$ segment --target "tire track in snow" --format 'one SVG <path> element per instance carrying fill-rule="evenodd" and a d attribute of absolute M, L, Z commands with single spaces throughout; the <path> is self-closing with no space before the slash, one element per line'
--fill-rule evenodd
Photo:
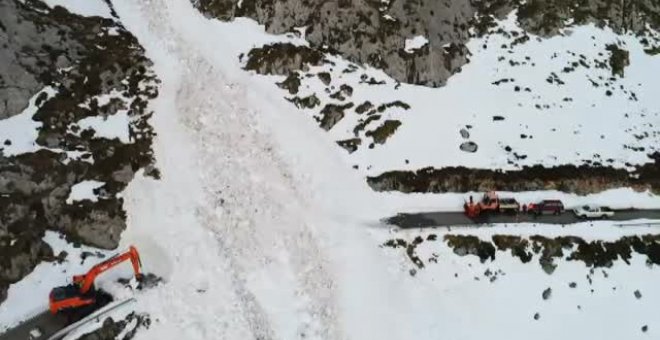
<path fill-rule="evenodd" d="M 241 273 L 241 266 L 237 263 L 235 255 L 230 246 L 226 241 L 227 235 L 214 226 L 228 223 L 217 216 L 211 204 L 200 202 L 200 206 L 196 213 L 204 226 L 212 231 L 221 251 L 220 256 L 228 259 L 230 268 L 229 273 L 235 292 L 241 301 L 245 316 L 255 339 L 276 339 L 267 314 L 263 309 L 254 295 L 246 285 L 245 279 Z M 209 127 L 198 123 L 198 115 L 203 114 L 213 106 L 209 105 L 203 108 L 197 107 L 196 101 L 198 93 L 204 93 L 204 88 L 208 86 L 209 75 L 197 77 L 199 71 L 208 64 L 196 55 L 194 59 L 181 59 L 181 61 L 190 67 L 184 75 L 180 90 L 177 94 L 177 110 L 181 113 L 192 114 L 183 118 L 184 123 L 200 136 L 204 136 Z M 207 202 L 213 202 L 217 201 L 210 190 L 205 190 L 207 195 Z M 214 166 L 201 160 L 199 167 Z M 202 182 L 208 184 L 212 183 Z"/>
<path fill-rule="evenodd" d="M 205 210 L 215 216 L 216 222 L 207 225 L 215 231 L 219 242 L 232 245 L 224 247 L 242 272 L 259 271 L 264 267 L 280 267 L 272 272 L 293 271 L 297 286 L 294 293 L 299 300 L 308 301 L 302 312 L 310 318 L 307 322 L 300 325 L 296 335 L 303 337 L 315 336 L 326 339 L 341 338 L 336 331 L 333 286 L 332 278 L 325 270 L 326 262 L 309 226 L 305 221 L 298 218 L 306 209 L 296 198 L 301 197 L 292 180 L 282 169 L 279 161 L 271 152 L 272 148 L 257 134 L 245 133 L 255 127 L 254 123 L 246 118 L 252 117 L 248 110 L 235 105 L 241 100 L 235 100 L 220 106 L 207 102 L 193 109 L 197 117 L 187 122 L 199 137 L 202 150 L 208 150 L 199 166 L 205 169 L 204 182 L 209 185 L 206 189 L 210 204 Z M 205 78 L 222 79 L 221 75 L 214 77 L 214 70 L 212 66 L 208 69 L 198 69 L 194 74 L 212 75 L 196 79 L 197 92 L 210 87 Z M 230 86 L 221 86 L 222 97 L 226 102 L 230 98 L 242 98 L 241 91 Z M 289 251 L 285 261 L 278 260 L 277 253 L 283 250 Z M 199 68 L 205 63 L 201 62 L 194 67 Z M 230 174 L 242 174 L 238 178 Z M 185 98 L 195 98 L 186 94 Z"/>

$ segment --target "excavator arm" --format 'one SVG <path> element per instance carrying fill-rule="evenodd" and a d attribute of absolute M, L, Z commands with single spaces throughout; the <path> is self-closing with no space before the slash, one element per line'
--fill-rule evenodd
<path fill-rule="evenodd" d="M 94 285 L 96 277 L 106 271 L 130 259 L 136 278 L 140 279 L 141 275 L 141 263 L 138 251 L 135 247 L 131 246 L 126 252 L 116 255 L 94 266 L 84 275 L 75 275 L 73 278 L 73 282 L 79 286 L 79 290 L 81 294 L 87 294 Z"/>

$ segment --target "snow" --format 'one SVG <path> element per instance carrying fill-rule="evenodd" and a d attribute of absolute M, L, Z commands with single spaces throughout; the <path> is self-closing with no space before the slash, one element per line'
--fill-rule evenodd
<path fill-rule="evenodd" d="M 433 283 L 441 278 L 412 280 L 398 258 L 377 248 L 389 231 L 374 221 L 415 202 L 370 192 L 359 172 L 351 171 L 331 140 L 306 115 L 290 115 L 290 106 L 273 87 L 271 78 L 243 73 L 235 56 L 257 43 L 271 40 L 260 27 L 242 22 L 226 23 L 208 20 L 194 10 L 187 1 L 154 1 L 144 4 L 123 0 L 114 3 L 127 28 L 140 39 L 163 82 L 159 97 L 150 104 L 156 113 L 152 121 L 157 132 L 154 148 L 163 180 L 157 181 L 139 176 L 126 188 L 125 199 L 129 225 L 121 240 L 139 246 L 146 269 L 163 276 L 167 283 L 138 297 L 138 310 L 148 312 L 156 322 L 149 329 L 137 334 L 137 339 L 276 338 L 372 338 L 435 338 L 439 335 L 485 334 L 485 329 L 467 327 L 475 308 L 481 317 L 488 313 L 489 332 L 500 336 L 511 327 L 494 327 L 497 320 L 510 323 L 486 303 L 478 303 L 484 287 L 471 285 L 462 292 L 459 285 L 444 288 Z M 514 298 L 518 281 L 501 287 L 502 292 L 493 299 Z M 208 40 L 211 36 L 224 46 L 221 52 Z M 545 275 L 534 274 L 536 285 L 544 283 Z M 451 297 L 445 297 L 448 288 L 456 291 Z M 559 314 L 553 326 L 564 321 Z"/>
<path fill-rule="evenodd" d="M 139 294 L 137 310 L 149 313 L 155 321 L 149 329 L 138 333 L 137 339 L 282 338 L 333 338 L 434 339 L 441 335 L 450 338 L 474 338 L 488 333 L 497 338 L 507 335 L 538 304 L 537 287 L 563 280 L 585 268 L 562 266 L 569 272 L 548 278 L 545 273 L 525 269 L 512 260 L 501 264 L 511 273 L 490 296 L 483 293 L 489 287 L 466 281 L 464 286 L 445 279 L 456 270 L 483 272 L 484 266 L 465 267 L 470 258 L 455 258 L 446 253 L 446 264 L 412 279 L 402 257 L 377 247 L 389 234 L 387 229 L 374 220 L 433 200 L 455 202 L 459 196 L 427 196 L 421 200 L 371 193 L 359 172 L 351 171 L 345 156 L 333 146 L 334 137 L 323 133 L 308 116 L 291 114 L 291 108 L 269 78 L 243 73 L 235 56 L 258 44 L 286 38 L 266 36 L 262 27 L 239 19 L 231 24 L 210 20 L 195 11 L 187 0 L 156 0 L 145 3 L 121 0 L 114 2 L 125 26 L 139 38 L 163 83 L 159 97 L 150 104 L 156 113 L 152 120 L 157 133 L 154 148 L 163 179 L 158 181 L 138 176 L 129 186 L 124 194 L 129 226 L 121 241 L 138 245 L 146 269 L 164 277 L 166 284 Z M 559 336 L 569 337 L 576 328 L 558 327 L 575 315 L 562 316 L 558 306 L 543 309 L 544 337 Z M 640 289 L 648 290 L 657 273 L 641 268 L 636 262 L 635 275 L 648 281 Z M 514 339 L 522 339 L 534 332 L 532 322 L 517 327 Z M 521 284 L 529 284 L 514 311 L 508 311 L 507 299 L 517 299 Z M 656 198 L 630 193 L 639 202 L 657 204 Z M 603 314 L 591 312 L 586 321 L 589 326 Z M 599 298 L 591 305 L 597 312 L 607 300 Z M 484 320 L 484 327 L 471 327 L 474 319 Z M 650 297 L 643 306 L 652 306 L 657 297 Z M 623 266 L 619 279 L 630 275 Z M 604 335 L 612 327 L 600 326 Z"/>
<path fill-rule="evenodd" d="M 66 164 L 71 160 L 78 160 L 87 152 L 63 150 L 56 148 L 45 148 L 36 143 L 42 123 L 33 120 L 33 117 L 37 112 L 40 106 L 37 105 L 37 99 L 41 96 L 45 94 L 42 99 L 41 104 L 52 98 L 57 94 L 57 90 L 53 87 L 47 86 L 31 97 L 26 108 L 21 113 L 0 121 L 0 149 L 3 155 L 8 157 L 22 154 L 35 152 L 44 149 L 59 153 L 65 153 L 67 157 L 62 162 Z M 84 160 L 88 162 L 93 162 L 93 158 L 89 157 Z"/>
<path fill-rule="evenodd" d="M 65 8 L 72 13 L 84 16 L 98 16 L 113 19 L 110 9 L 106 3 L 102 0 L 43 0 L 49 7 L 53 8 L 56 6 L 60 6 Z"/>
<path fill-rule="evenodd" d="M 35 94 L 29 101 L 28 105 L 21 113 L 0 121 L 0 149 L 5 156 L 12 156 L 24 153 L 34 152 L 42 148 L 36 144 L 36 140 L 41 123 L 33 120 L 32 118 L 39 108 L 36 103 L 38 97 L 45 93 L 46 96 L 42 103 L 51 98 L 58 92 L 52 87 L 48 86 Z M 7 139 L 11 143 L 8 145 L 6 144 Z"/>
<path fill-rule="evenodd" d="M 92 129 L 95 131 L 94 138 L 118 139 L 123 143 L 127 144 L 131 142 L 129 129 L 130 121 L 127 110 L 120 110 L 116 113 L 108 116 L 93 116 L 81 119 L 76 124 L 83 130 Z"/>
<path fill-rule="evenodd" d="M 382 16 L 385 19 L 391 21 L 396 21 L 396 19 L 390 15 L 388 14 L 386 14 Z"/>
<path fill-rule="evenodd" d="M 95 256 L 90 256 L 81 261 L 81 253 L 86 252 L 108 256 L 110 252 L 86 246 L 76 247 L 66 242 L 60 234 L 52 231 L 47 231 L 43 240 L 50 245 L 55 255 L 65 250 L 68 254 L 66 260 L 61 263 L 54 262 L 50 263 L 44 262 L 40 264 L 27 276 L 19 282 L 10 285 L 7 298 L 0 306 L 0 333 L 16 325 L 21 322 L 48 310 L 48 297 L 51 289 L 58 286 L 62 286 L 71 283 L 71 276 L 85 273 L 91 267 L 102 260 Z M 117 267 L 117 271 L 112 273 L 112 278 L 116 275 L 124 275 L 127 269 L 122 265 Z M 101 283 L 110 276 L 105 274 L 98 277 L 97 282 Z"/>
<path fill-rule="evenodd" d="M 473 339 L 488 334 L 494 338 L 530 339 L 587 338 L 612 339 L 645 339 L 658 333 L 655 319 L 649 313 L 660 300 L 660 292 L 651 284 L 660 277 L 660 271 L 655 267 L 648 267 L 642 257 L 633 257 L 630 266 L 619 262 L 611 268 L 597 269 L 591 276 L 593 283 L 589 284 L 587 277 L 589 270 L 582 262 L 561 260 L 552 276 L 547 274 L 538 265 L 538 255 L 528 264 L 523 264 L 507 252 L 497 252 L 495 261 L 482 263 L 474 256 L 459 257 L 443 242 L 423 242 L 417 249 L 417 254 L 425 261 L 435 253 L 438 257 L 438 263 L 430 263 L 413 277 L 409 276 L 404 268 L 411 268 L 409 261 L 400 255 L 402 263 L 401 275 L 408 275 L 408 280 L 416 282 L 418 294 L 416 303 L 425 306 L 422 313 L 416 315 L 435 327 L 427 327 L 419 332 L 428 334 L 419 338 L 430 338 L 433 333 L 456 339 Z M 620 234 L 629 233 L 624 229 L 603 230 L 602 226 L 584 227 L 583 234 L 594 238 L 595 233 L 606 238 L 617 238 L 613 235 L 606 237 L 611 232 L 621 230 Z M 478 234 L 483 240 L 496 233 L 511 234 L 511 229 L 501 228 L 497 229 L 461 230 L 456 233 Z M 422 233 L 412 233 L 404 231 L 392 236 L 401 237 L 417 235 L 424 237 L 433 231 L 441 240 L 446 231 L 436 230 Z M 488 269 L 494 272 L 502 270 L 506 275 L 499 275 L 496 281 L 490 283 L 484 272 Z M 544 301 L 540 293 L 548 287 L 552 288 L 552 296 Z M 557 235 L 572 235 L 576 230 L 572 228 L 567 231 L 553 228 Z M 540 228 L 529 227 L 525 234 L 537 234 Z M 636 290 L 642 292 L 644 298 L 636 299 L 633 295 Z M 389 249 L 385 251 L 393 256 L 401 250 Z M 646 334 L 640 330 L 643 325 L 649 325 L 649 330 Z M 533 319 L 534 313 L 541 314 L 538 322 Z M 576 288 L 569 288 L 569 282 L 578 283 Z M 479 327 L 473 326 L 477 319 Z"/>
<path fill-rule="evenodd" d="M 492 48 L 475 54 L 473 61 L 442 90 L 403 85 L 395 91 L 392 80 L 375 70 L 365 71 L 389 84 L 377 87 L 357 86 L 354 101 L 370 99 L 377 104 L 397 98 L 414 106 L 409 112 L 388 113 L 391 117 L 410 116 L 390 142 L 367 153 L 362 150 L 349 157 L 333 143 L 343 131 L 353 130 L 348 118 L 330 132 L 325 134 L 305 112 L 294 112 L 272 79 L 244 72 L 237 56 L 260 44 L 275 41 L 303 43 L 300 39 L 266 35 L 262 26 L 244 18 L 227 23 L 204 18 L 187 0 L 114 1 L 114 5 L 125 26 L 139 39 L 162 82 L 158 98 L 150 103 L 155 131 L 154 150 L 162 179 L 156 180 L 138 174 L 123 193 L 128 226 L 122 237 L 122 247 L 133 243 L 140 251 L 145 271 L 162 276 L 165 284 L 137 293 L 137 311 L 149 313 L 153 321 L 149 329 L 139 331 L 135 339 L 248 339 L 252 338 L 367 339 L 472 339 L 477 338 L 544 339 L 567 338 L 633 339 L 653 336 L 657 326 L 649 318 L 660 300 L 660 292 L 652 285 L 659 280 L 660 272 L 636 257 L 630 266 L 620 263 L 607 270 L 609 278 L 595 278 L 593 295 L 583 279 L 588 271 L 581 262 L 563 262 L 550 277 L 535 264 L 525 264 L 505 253 L 483 265 L 474 257 L 458 257 L 439 242 L 421 244 L 417 250 L 425 259 L 437 252 L 441 260 L 410 277 L 410 263 L 400 251 L 378 247 L 391 237 L 411 238 L 432 232 L 442 235 L 457 230 L 392 231 L 378 220 L 398 212 L 421 209 L 443 210 L 461 206 L 467 195 L 413 195 L 373 193 L 364 182 L 364 173 L 403 167 L 403 157 L 411 157 L 411 167 L 458 164 L 491 167 L 503 166 L 502 153 L 486 144 L 510 130 L 477 125 L 491 120 L 489 109 L 508 107 L 507 97 L 483 79 L 483 74 L 493 74 Z M 605 221 L 568 227 L 528 225 L 462 228 L 457 231 L 487 238 L 496 233 L 576 235 L 611 240 L 622 235 L 659 232 L 660 227 L 645 226 L 616 227 Z M 620 188 L 587 198 L 555 192 L 515 193 L 520 202 L 558 195 L 569 206 L 588 201 L 610 205 L 658 206 L 658 197 Z M 9 300 L 0 306 L 0 324 L 13 321 L 6 308 L 21 305 L 17 298 L 31 293 L 36 278 L 48 279 L 41 289 L 44 293 L 70 275 L 47 270 L 55 265 L 42 264 L 29 277 L 10 288 Z M 468 123 L 476 124 L 471 132 L 483 151 L 480 159 L 451 150 L 458 149 L 458 128 Z M 565 114 L 557 109 L 558 118 L 512 111 L 512 116 L 539 129 Z M 493 283 L 473 280 L 492 267 L 507 273 Z M 576 161 L 561 139 L 561 161 Z M 474 93 L 460 94 L 471 82 L 484 100 L 474 101 Z M 107 289 L 120 297 L 129 291 L 106 282 Z M 551 285 L 554 297 L 543 302 L 540 291 Z M 636 301 L 630 293 L 639 288 L 645 297 Z M 357 161 L 363 170 L 372 165 L 372 170 L 353 171 L 350 166 Z M 578 281 L 578 290 L 568 290 L 568 281 Z M 334 58 L 340 71 L 349 63 Z M 439 102 L 452 110 L 438 114 Z M 647 334 L 638 330 L 646 322 L 651 326 Z M 634 160 L 628 151 L 616 158 Z M 27 300 L 26 306 L 40 304 L 42 300 Z M 422 135 L 433 147 L 419 143 Z M 615 132 L 614 124 L 599 127 Z M 544 151 L 543 145 L 532 144 L 536 151 Z M 542 315 L 539 321 L 531 318 L 536 311 Z M 609 145 L 610 155 L 619 152 Z M 342 78 L 358 77 L 362 71 Z M 500 106 L 492 103 L 499 96 Z"/>
<path fill-rule="evenodd" d="M 647 55 L 635 35 L 617 35 L 609 29 L 587 25 L 571 29 L 571 34 L 544 39 L 531 35 L 528 42 L 510 47 L 513 37 L 495 33 L 483 38 L 473 39 L 466 44 L 471 53 L 470 62 L 449 79 L 446 87 L 430 88 L 398 83 L 379 70 L 360 67 L 353 73 L 342 73 L 351 63 L 336 56 L 326 56 L 335 64 L 312 68 L 309 73 L 331 72 L 335 88 L 345 83 L 353 87 L 353 95 L 347 101 L 358 105 L 368 100 L 376 106 L 398 100 L 410 105 L 410 110 L 392 108 L 384 112 L 381 119 L 368 125 L 356 136 L 353 130 L 364 117 L 348 110 L 344 118 L 329 131 L 330 140 L 335 141 L 358 137 L 362 139 L 362 146 L 352 154 L 343 156 L 347 163 L 358 166 L 362 174 L 372 176 L 393 170 L 417 170 L 422 168 L 460 166 L 475 168 L 513 170 L 538 164 L 548 167 L 569 164 L 582 165 L 590 161 L 613 167 L 630 169 L 629 165 L 644 164 L 652 161 L 647 155 L 659 150 L 660 132 L 657 127 L 660 120 L 660 97 L 653 94 L 660 85 L 660 80 L 651 70 L 660 69 L 660 58 Z M 629 51 L 631 60 L 623 78 L 616 76 L 609 86 L 603 85 L 612 75 L 608 68 L 596 68 L 594 59 L 608 63 L 609 53 L 605 46 L 614 43 Z M 375 144 L 373 149 L 367 147 L 373 140 L 365 134 L 386 120 L 399 120 L 402 124 L 384 145 Z M 300 98 L 315 93 L 323 103 L 339 103 L 330 97 L 318 77 L 302 78 Z M 501 28 L 506 32 L 523 32 L 516 24 L 514 12 L 492 30 Z M 564 68 L 580 60 L 583 54 L 590 68 L 578 67 L 573 72 L 563 73 Z M 479 145 L 477 153 L 465 153 L 458 146 L 471 140 Z M 370 85 L 359 82 L 362 74 L 385 81 L 386 85 Z M 554 72 L 564 84 L 548 83 L 547 79 Z M 318 115 L 320 108 L 301 110 L 308 115 Z M 459 131 L 468 126 L 469 138 L 463 139 Z M 511 82 L 492 84 L 503 79 L 515 79 Z M 278 82 L 283 77 L 265 77 Z M 602 84 L 596 87 L 591 84 L 590 79 Z M 638 101 L 629 100 L 634 91 Z M 494 116 L 502 116 L 504 120 L 494 121 Z M 513 153 L 526 158 L 517 160 Z M 613 91 L 611 96 L 606 95 L 607 90 Z M 336 152 L 347 153 L 338 147 Z M 644 148 L 636 152 L 630 148 Z M 281 89 L 282 96 L 288 95 Z"/>
<path fill-rule="evenodd" d="M 428 39 L 421 35 L 419 35 L 412 38 L 408 39 L 405 40 L 405 44 L 404 51 L 408 53 L 412 53 L 416 50 L 420 49 L 428 44 Z"/>
<path fill-rule="evenodd" d="M 101 187 L 106 184 L 103 182 L 92 180 L 86 180 L 81 182 L 77 183 L 71 187 L 71 191 L 66 201 L 67 204 L 71 204 L 77 201 L 88 200 L 94 202 L 98 202 L 98 196 L 93 191 Z"/>

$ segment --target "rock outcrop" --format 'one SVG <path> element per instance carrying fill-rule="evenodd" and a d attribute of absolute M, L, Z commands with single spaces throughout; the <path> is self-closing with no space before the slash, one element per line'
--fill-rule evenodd
<path fill-rule="evenodd" d="M 452 192 L 487 191 L 491 190 L 512 191 L 556 190 L 583 195 L 599 192 L 614 188 L 631 187 L 641 190 L 650 190 L 656 193 L 660 193 L 660 155 L 650 155 L 655 161 L 638 167 L 632 174 L 628 170 L 584 165 L 580 166 L 569 165 L 547 168 L 539 165 L 518 170 L 505 172 L 501 171 L 460 167 L 451 167 L 439 169 L 429 168 L 412 171 L 393 171 L 384 173 L 378 176 L 368 178 L 368 184 L 376 191 L 427 192 L 439 193 Z"/>
<path fill-rule="evenodd" d="M 656 0 L 583 0 L 576 2 L 536 0 L 525 1 L 511 0 L 454 1 L 450 0 L 383 1 L 357 0 L 193 0 L 194 4 L 206 15 L 223 20 L 231 20 L 236 17 L 249 17 L 265 25 L 267 32 L 278 34 L 293 32 L 298 28 L 304 28 L 305 36 L 312 48 L 338 53 L 350 61 L 373 66 L 382 69 L 397 81 L 436 87 L 444 85 L 447 79 L 469 61 L 470 53 L 464 45 L 471 36 L 485 34 L 494 26 L 495 19 L 501 19 L 515 9 L 521 26 L 530 33 L 547 37 L 560 34 L 563 28 L 590 23 L 610 27 L 619 32 L 630 32 L 641 34 L 649 27 L 660 29 L 660 6 Z M 405 50 L 406 40 L 421 35 L 428 39 L 428 44 L 410 53 Z M 660 42 L 647 42 L 650 51 L 660 46 Z M 530 39 L 524 36 L 519 39 Z"/>
<path fill-rule="evenodd" d="M 102 326 L 95 331 L 85 334 L 78 339 L 83 340 L 117 340 L 119 335 L 124 335 L 120 338 L 123 340 L 129 340 L 134 338 L 136 332 L 141 328 L 149 328 L 151 321 L 149 317 L 141 314 L 131 313 L 124 320 L 115 321 L 110 317 L 104 320 Z"/>

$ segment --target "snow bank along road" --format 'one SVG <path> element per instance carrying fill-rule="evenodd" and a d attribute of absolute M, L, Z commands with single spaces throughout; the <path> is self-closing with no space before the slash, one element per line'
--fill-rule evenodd
<path fill-rule="evenodd" d="M 386 219 L 387 223 L 395 225 L 402 228 L 417 228 L 443 226 L 464 226 L 480 224 L 509 223 L 523 223 L 527 222 L 547 224 L 559 224 L 563 225 L 584 222 L 572 213 L 567 211 L 559 215 L 548 215 L 536 216 L 529 214 L 524 214 L 512 215 L 502 214 L 482 217 L 475 219 L 471 219 L 461 212 L 426 212 L 410 214 L 406 213 L 402 213 L 390 218 Z M 644 219 L 655 220 L 660 226 L 660 210 L 620 210 L 615 212 L 615 216 L 606 219 L 616 221 L 631 221 Z"/>

